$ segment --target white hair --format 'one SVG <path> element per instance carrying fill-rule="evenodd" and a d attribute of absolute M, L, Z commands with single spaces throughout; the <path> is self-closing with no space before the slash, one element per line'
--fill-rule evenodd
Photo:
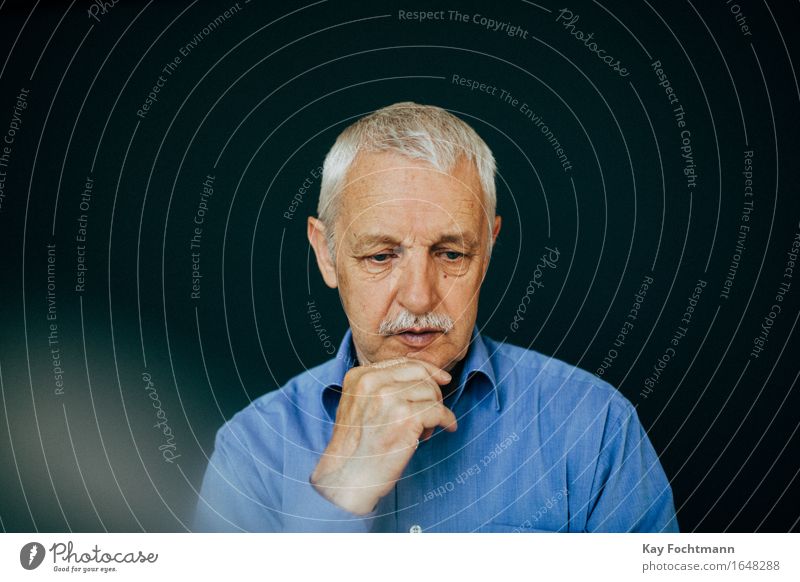
<path fill-rule="evenodd" d="M 446 314 L 431 312 L 420 315 L 416 315 L 404 308 L 397 315 L 385 318 L 381 323 L 379 327 L 379 334 L 383 336 L 393 335 L 411 328 L 425 328 L 437 330 L 447 334 L 454 328 L 454 322 L 452 318 Z"/>
<path fill-rule="evenodd" d="M 440 107 L 418 104 L 411 102 L 400 102 L 377 110 L 349 126 L 340 134 L 324 160 L 318 211 L 319 218 L 325 226 L 328 246 L 331 256 L 335 256 L 334 226 L 340 206 L 340 195 L 346 184 L 347 174 L 359 152 L 395 152 L 411 159 L 426 161 L 438 170 L 449 174 L 463 156 L 477 168 L 483 194 L 483 209 L 488 219 L 489 235 L 488 251 L 492 249 L 492 232 L 496 207 L 496 193 L 495 182 L 496 162 L 490 149 L 478 134 L 467 123 Z"/>

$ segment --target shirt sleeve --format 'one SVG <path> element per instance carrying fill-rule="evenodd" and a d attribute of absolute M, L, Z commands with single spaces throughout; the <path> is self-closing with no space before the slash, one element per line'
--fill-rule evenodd
<path fill-rule="evenodd" d="M 303 479 L 291 479 L 274 468 L 284 466 L 280 459 L 269 458 L 277 451 L 266 451 L 259 455 L 253 454 L 246 445 L 246 441 L 226 425 L 217 434 L 214 450 L 204 476 L 194 515 L 193 530 L 207 532 L 358 532 L 362 533 L 370 531 L 376 512 L 365 515 L 353 514 L 324 498 L 309 482 L 310 473 Z M 286 492 L 288 499 L 281 499 Z"/>
<path fill-rule="evenodd" d="M 195 511 L 193 526 L 194 531 L 215 532 L 259 531 L 281 531 L 281 526 L 274 497 L 275 492 L 259 485 L 259 479 L 254 466 L 254 459 L 250 458 L 241 443 L 229 442 L 230 438 L 227 425 L 217 432 L 214 451 L 207 466 Z"/>
<path fill-rule="evenodd" d="M 608 414 L 590 500 L 594 504 L 587 518 L 587 530 L 601 532 L 679 532 L 671 488 L 656 453 L 645 432 L 632 405 L 625 401 L 624 411 L 618 415 Z"/>

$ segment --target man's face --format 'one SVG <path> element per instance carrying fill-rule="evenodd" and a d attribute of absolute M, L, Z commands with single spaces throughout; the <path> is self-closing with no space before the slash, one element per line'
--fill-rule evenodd
<path fill-rule="evenodd" d="M 360 153 L 348 174 L 335 227 L 336 261 L 331 261 L 322 234 L 324 227 L 315 219 L 309 218 L 309 237 L 315 250 L 320 268 L 327 285 L 339 288 L 340 296 L 351 327 L 359 361 L 364 365 L 392 358 L 411 355 L 448 370 L 466 355 L 472 329 L 476 319 L 480 286 L 488 264 L 488 229 L 479 176 L 475 167 L 464 158 L 448 176 L 424 162 L 391 153 Z M 446 333 L 430 325 L 401 325 L 399 329 L 381 332 L 381 324 L 394 321 L 405 311 L 414 316 L 437 315 L 452 321 L 452 328 Z M 493 226 L 493 237 L 499 232 L 500 220 L 498 216 Z"/>

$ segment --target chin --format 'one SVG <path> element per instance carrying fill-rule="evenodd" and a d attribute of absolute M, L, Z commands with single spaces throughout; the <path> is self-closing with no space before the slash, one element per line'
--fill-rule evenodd
<path fill-rule="evenodd" d="M 406 349 L 402 355 L 426 361 L 440 368 L 445 369 L 457 359 L 458 354 L 451 352 L 451 350 L 433 347 L 429 347 L 423 350 L 417 351 Z"/>

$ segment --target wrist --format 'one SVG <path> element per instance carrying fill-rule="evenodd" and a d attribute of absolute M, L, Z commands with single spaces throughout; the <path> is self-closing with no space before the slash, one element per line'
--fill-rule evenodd
<path fill-rule="evenodd" d="M 310 484 L 319 494 L 332 503 L 356 515 L 367 515 L 373 511 L 379 499 L 371 495 L 368 488 L 346 484 L 340 474 L 330 473 L 321 473 L 318 466 L 309 479 Z"/>

